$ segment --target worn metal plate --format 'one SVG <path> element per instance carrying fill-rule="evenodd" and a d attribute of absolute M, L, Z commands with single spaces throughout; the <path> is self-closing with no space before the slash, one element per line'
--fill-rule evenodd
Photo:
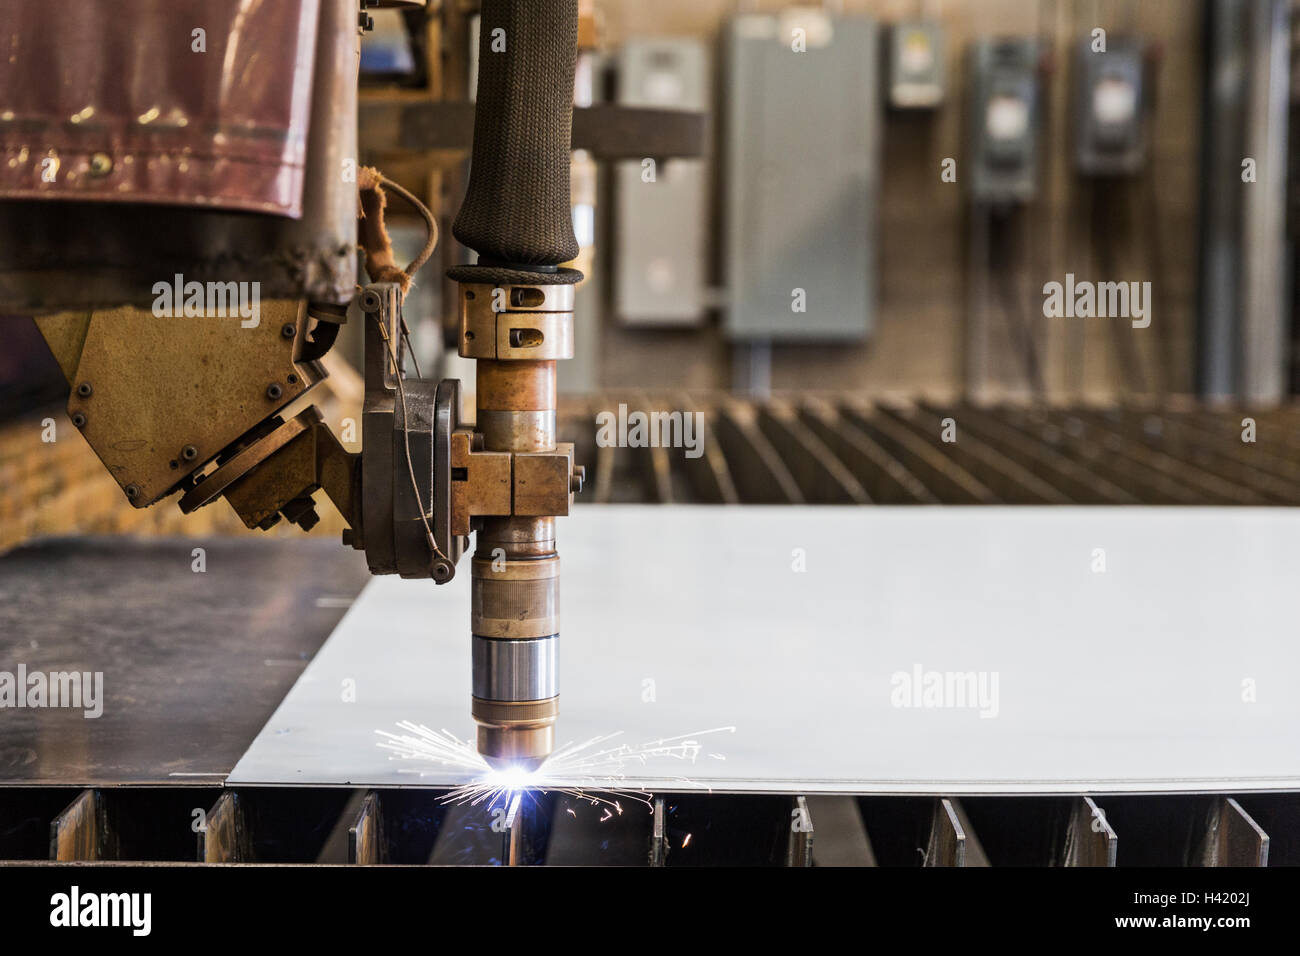
<path fill-rule="evenodd" d="M 87 718 L 85 708 L 0 706 L 0 784 L 108 786 L 118 784 L 211 785 L 221 783 L 368 578 L 363 557 L 326 539 L 152 539 L 84 537 L 35 542 L 0 555 L 0 673 L 74 672 L 102 673 L 101 715 Z M 203 548 L 202 573 L 196 573 L 195 548 Z"/>
<path fill-rule="evenodd" d="M 560 742 L 619 732 L 630 745 L 730 725 L 735 732 L 700 736 L 697 760 L 657 759 L 626 766 L 626 783 L 651 789 L 794 792 L 1047 793 L 1296 789 L 1300 781 L 1300 643 L 1294 635 L 1294 582 L 1300 578 L 1300 513 L 1286 509 L 701 507 L 609 507 L 580 509 L 560 524 L 564 623 L 561 656 Z M 364 592 L 236 767 L 229 780 L 239 784 L 453 785 L 470 781 L 475 771 L 432 765 L 422 777 L 378 747 L 375 731 L 409 719 L 471 739 L 469 588 L 378 578 Z M 954 691 L 914 706 L 902 683 L 918 671 L 982 674 L 991 693 L 983 706 L 960 706 Z"/>

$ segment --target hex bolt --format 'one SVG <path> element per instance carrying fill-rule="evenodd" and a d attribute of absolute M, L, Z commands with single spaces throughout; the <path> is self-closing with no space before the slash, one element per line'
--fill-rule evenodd
<path fill-rule="evenodd" d="M 75 427 L 82 428 L 86 425 L 87 420 L 85 414 L 81 412 L 76 412 L 70 417 Z"/>
<path fill-rule="evenodd" d="M 192 445 L 186 445 L 182 450 L 182 458 L 188 461 L 192 461 L 197 458 L 198 454 L 197 448 Z"/>
<path fill-rule="evenodd" d="M 124 490 L 128 499 L 133 500 L 139 496 L 141 490 L 138 485 L 133 483 L 127 485 Z"/>
<path fill-rule="evenodd" d="M 294 324 L 290 323 L 285 323 L 282 327 L 281 332 L 282 336 L 287 339 L 292 339 L 296 333 L 296 328 Z"/>
<path fill-rule="evenodd" d="M 281 398 L 283 391 L 281 386 L 277 383 L 274 382 L 269 384 L 266 390 L 266 395 L 269 400 L 277 400 Z"/>
<path fill-rule="evenodd" d="M 83 382 L 78 385 L 76 390 L 78 395 L 84 398 L 92 395 L 93 391 L 92 385 L 88 382 Z"/>

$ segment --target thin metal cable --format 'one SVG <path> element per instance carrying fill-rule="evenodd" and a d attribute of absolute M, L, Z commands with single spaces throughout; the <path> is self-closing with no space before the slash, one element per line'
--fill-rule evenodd
<path fill-rule="evenodd" d="M 403 380 L 394 345 L 388 331 L 375 313 L 373 317 L 377 323 L 386 345 L 388 354 L 392 364 L 403 415 L 403 428 L 405 455 L 413 491 L 425 530 L 428 544 L 435 557 L 450 563 L 450 559 L 440 550 L 437 544 L 421 497 L 418 483 L 414 470 L 410 444 L 409 418 Z"/>

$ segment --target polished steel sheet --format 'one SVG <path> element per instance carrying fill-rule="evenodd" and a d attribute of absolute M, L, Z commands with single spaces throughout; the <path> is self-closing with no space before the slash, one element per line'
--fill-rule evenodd
<path fill-rule="evenodd" d="M 1269 790 L 1300 788 L 1300 659 L 1295 596 L 1300 574 L 1300 513 L 1285 509 L 1002 507 L 956 508 L 614 506 L 582 509 L 560 523 L 563 607 L 559 743 L 616 732 L 630 745 L 683 734 L 701 744 L 695 761 L 664 757 L 626 766 L 626 785 L 651 789 L 792 792 L 1041 793 Z M 376 731 L 409 719 L 471 739 L 468 580 L 443 587 L 391 578 L 372 581 L 235 768 L 229 782 L 244 785 L 446 786 L 473 780 L 474 770 L 430 766 L 422 776 L 378 747 Z M 972 674 L 985 699 L 967 707 L 950 675 Z M 690 736 L 727 725 L 735 732 Z M 920 693 L 905 686 L 920 673 Z"/>

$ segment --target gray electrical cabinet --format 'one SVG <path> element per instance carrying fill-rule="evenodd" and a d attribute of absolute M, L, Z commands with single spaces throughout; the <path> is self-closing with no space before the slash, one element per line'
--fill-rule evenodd
<path fill-rule="evenodd" d="M 1112 176 L 1133 175 L 1141 171 L 1145 161 L 1147 138 L 1144 44 L 1136 38 L 1111 38 L 1105 51 L 1094 50 L 1092 38 L 1083 38 L 1076 47 L 1074 111 L 1076 167 L 1081 174 L 1092 176 Z"/>
<path fill-rule="evenodd" d="M 724 329 L 731 339 L 756 341 L 856 341 L 865 339 L 873 328 L 876 285 L 875 224 L 880 164 L 881 114 L 879 43 L 876 22 L 866 17 L 834 17 L 818 9 L 799 9 L 776 15 L 742 15 L 731 20 L 726 33 L 725 151 L 722 166 L 726 227 L 724 260 L 727 301 Z"/>
<path fill-rule="evenodd" d="M 708 256 L 705 233 L 708 212 L 707 171 L 705 159 L 645 159 L 619 162 L 614 169 L 614 307 L 619 320 L 630 325 L 695 325 L 703 320 Z M 696 40 L 678 38 L 630 40 L 617 54 L 617 100 L 624 105 L 705 112 L 709 109 L 709 63 L 704 46 Z"/>
<path fill-rule="evenodd" d="M 991 203 L 1025 202 L 1033 198 L 1037 190 L 1040 95 L 1038 43 L 1030 38 L 977 39 L 971 46 L 970 112 L 969 117 L 972 197 L 978 202 Z"/>

